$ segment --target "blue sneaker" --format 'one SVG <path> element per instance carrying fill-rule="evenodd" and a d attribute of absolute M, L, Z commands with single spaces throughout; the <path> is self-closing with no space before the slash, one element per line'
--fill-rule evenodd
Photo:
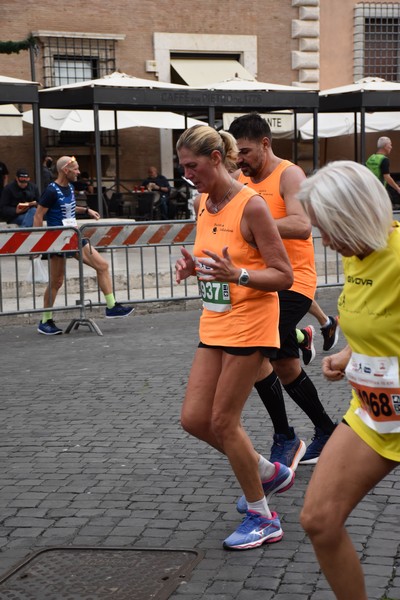
<path fill-rule="evenodd" d="M 248 510 L 242 522 L 234 533 L 224 540 L 223 544 L 224 548 L 232 550 L 244 550 L 258 547 L 265 543 L 272 543 L 280 541 L 283 537 L 283 533 L 277 513 L 273 512 L 271 519 L 264 517 L 257 513 Z"/>
<path fill-rule="evenodd" d="M 52 319 L 48 319 L 45 323 L 41 322 L 39 324 L 37 330 L 39 333 L 50 336 L 51 335 L 58 335 L 63 333 L 63 330 L 57 327 Z"/>
<path fill-rule="evenodd" d="M 267 502 L 269 502 L 272 496 L 276 493 L 281 493 L 289 489 L 294 484 L 295 474 L 293 470 L 277 462 L 275 464 L 275 473 L 272 478 L 262 483 L 263 488 Z M 239 498 L 237 505 L 237 511 L 240 513 L 246 513 L 248 508 L 245 496 L 244 495 Z"/>
<path fill-rule="evenodd" d="M 315 426 L 315 432 L 312 441 L 308 447 L 304 455 L 301 459 L 299 464 L 304 465 L 312 464 L 316 464 L 323 449 L 326 443 L 331 435 L 324 432 L 319 428 Z"/>
<path fill-rule="evenodd" d="M 304 455 L 306 451 L 306 445 L 304 441 L 300 440 L 294 432 L 294 428 L 290 428 L 294 439 L 289 439 L 287 435 L 283 434 L 274 434 L 273 439 L 274 441 L 272 446 L 269 460 L 274 463 L 278 462 L 285 465 L 295 471 L 298 465 L 300 460 Z"/>
<path fill-rule="evenodd" d="M 132 307 L 126 307 L 122 305 L 119 303 L 115 303 L 115 305 L 111 308 L 106 308 L 106 318 L 123 318 L 128 316 L 136 310 Z"/>

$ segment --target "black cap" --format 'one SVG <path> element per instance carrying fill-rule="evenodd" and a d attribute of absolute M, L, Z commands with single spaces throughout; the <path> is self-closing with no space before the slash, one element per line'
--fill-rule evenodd
<path fill-rule="evenodd" d="M 28 173 L 27 169 L 23 168 L 19 168 L 16 173 L 16 176 L 19 177 L 30 177 L 29 173 Z"/>

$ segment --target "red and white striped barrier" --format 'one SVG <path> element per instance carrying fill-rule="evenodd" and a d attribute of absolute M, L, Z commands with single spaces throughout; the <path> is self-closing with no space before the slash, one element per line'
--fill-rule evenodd
<path fill-rule="evenodd" d="M 50 229 L 30 230 L 31 231 L 14 229 L 5 231 L 0 231 L 0 255 L 28 254 L 32 253 L 37 254 L 49 252 L 78 251 L 79 247 L 78 242 L 78 234 L 74 229 L 64 228 L 48 228 Z"/>
<path fill-rule="evenodd" d="M 177 222 L 161 224 L 157 223 L 145 223 L 125 225 L 100 225 L 92 224 L 84 225 L 81 229 L 82 237 L 89 239 L 92 245 L 96 247 L 121 246 L 148 245 L 165 245 L 188 244 L 194 243 L 196 226 L 195 222 L 181 222 Z"/>

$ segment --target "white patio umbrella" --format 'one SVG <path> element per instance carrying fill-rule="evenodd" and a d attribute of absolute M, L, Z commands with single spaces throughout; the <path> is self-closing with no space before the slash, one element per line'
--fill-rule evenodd
<path fill-rule="evenodd" d="M 328 138 L 343 135 L 354 134 L 354 113 L 319 113 L 318 118 L 318 138 Z M 302 139 L 313 139 L 313 134 L 314 130 L 313 123 L 313 119 L 310 117 L 308 121 L 299 127 L 299 131 Z M 358 120 L 358 131 L 359 129 L 359 118 Z"/>
<path fill-rule="evenodd" d="M 176 113 L 166 111 L 162 112 L 150 111 L 117 111 L 117 128 L 121 129 L 133 127 L 151 127 L 161 129 L 183 129 L 202 122 L 192 118 L 188 118 L 186 126 L 184 116 Z M 40 109 L 40 119 L 42 127 L 60 132 L 62 131 L 89 132 L 95 130 L 94 119 L 94 111 L 87 109 Z M 115 129 L 114 111 L 110 110 L 99 110 L 99 127 L 100 131 L 107 131 Z M 34 118 L 31 110 L 23 113 L 22 117 L 25 122 L 32 123 Z"/>
<path fill-rule="evenodd" d="M 0 136 L 23 136 L 23 130 L 22 115 L 18 109 L 12 104 L 7 104 L 1 105 L 0 103 Z"/>
<path fill-rule="evenodd" d="M 354 113 L 319 113 L 318 120 L 318 138 L 328 138 L 353 134 L 355 133 L 354 122 Z M 365 113 L 365 133 L 370 133 L 382 131 L 400 130 L 400 112 L 396 111 L 388 112 Z M 313 120 L 309 119 L 306 123 L 299 127 L 300 134 L 303 139 L 313 139 Z M 360 115 L 357 113 L 357 133 L 361 132 Z"/>

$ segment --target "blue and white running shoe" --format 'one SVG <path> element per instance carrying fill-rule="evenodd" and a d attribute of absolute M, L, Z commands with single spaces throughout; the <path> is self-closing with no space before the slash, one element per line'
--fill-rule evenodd
<path fill-rule="evenodd" d="M 275 473 L 272 478 L 262 483 L 267 502 L 269 502 L 272 496 L 276 493 L 281 493 L 289 489 L 293 485 L 295 477 L 295 472 L 290 468 L 280 463 L 275 462 Z M 244 514 L 247 510 L 247 502 L 244 495 L 239 498 L 237 505 L 237 512 Z"/>
<path fill-rule="evenodd" d="M 305 453 L 306 451 L 306 446 L 305 442 L 299 439 L 291 426 L 290 429 L 291 435 L 290 439 L 287 435 L 280 433 L 274 434 L 269 461 L 273 463 L 278 462 L 285 465 L 295 471 L 299 462 Z"/>
<path fill-rule="evenodd" d="M 123 318 L 128 316 L 134 312 L 135 308 L 130 306 L 128 307 L 123 305 L 117 302 L 116 302 L 113 308 L 106 308 L 106 318 Z"/>
<path fill-rule="evenodd" d="M 223 545 L 225 549 L 234 550 L 244 550 L 258 547 L 265 543 L 272 543 L 280 541 L 283 536 L 283 532 L 281 528 L 279 518 L 275 511 L 270 519 L 252 511 L 247 511 L 246 515 L 237 529 L 237 530 L 224 540 Z"/>

